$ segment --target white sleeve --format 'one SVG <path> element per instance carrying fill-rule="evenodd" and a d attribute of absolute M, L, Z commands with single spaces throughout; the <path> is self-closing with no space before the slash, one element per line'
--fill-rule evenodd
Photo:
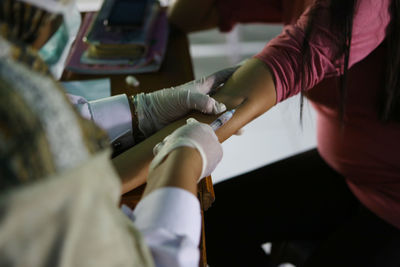
<path fill-rule="evenodd" d="M 132 134 L 132 115 L 127 96 L 124 93 L 119 95 L 113 96 L 92 101 L 89 101 L 89 108 L 91 112 L 93 120 L 97 124 L 107 132 L 112 143 L 114 140 L 130 131 Z"/>
<path fill-rule="evenodd" d="M 95 122 L 101 128 L 106 131 L 111 141 L 112 142 L 129 132 L 132 133 L 132 117 L 128 97 L 124 94 L 108 97 L 92 101 L 88 101 L 83 97 L 72 95 L 68 95 L 71 102 L 78 110 L 82 116 Z"/>
<path fill-rule="evenodd" d="M 150 249 L 157 267 L 171 266 L 178 267 L 183 266 L 187 267 L 194 266 L 198 266 L 200 255 L 199 246 L 201 231 L 201 214 L 199 201 L 194 195 L 187 191 L 179 188 L 171 187 L 158 189 L 151 193 L 139 202 L 131 217 L 136 227 L 142 234 Z"/>
<path fill-rule="evenodd" d="M 83 117 L 87 119 L 92 120 L 92 118 L 91 114 L 89 110 L 89 105 L 87 100 L 83 97 L 75 95 L 69 94 L 67 94 L 67 98 L 68 97 L 70 102 L 75 106 L 78 111 Z"/>

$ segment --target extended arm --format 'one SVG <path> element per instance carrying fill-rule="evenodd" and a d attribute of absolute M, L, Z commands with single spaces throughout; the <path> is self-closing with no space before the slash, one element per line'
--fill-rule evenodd
<path fill-rule="evenodd" d="M 208 176 L 222 158 L 222 148 L 213 130 L 207 125 L 189 119 L 186 125 L 176 130 L 159 144 L 155 147 L 156 155 L 150 166 L 150 171 L 144 195 L 131 216 L 136 226 L 141 232 L 152 254 L 156 266 L 198 266 L 199 256 L 199 250 L 198 246 L 200 238 L 201 220 L 200 206 L 197 197 L 197 184 L 200 177 Z"/>
<path fill-rule="evenodd" d="M 150 136 L 155 132 L 171 122 L 185 115 L 191 110 L 197 110 L 207 114 L 218 114 L 224 111 L 226 107 L 207 95 L 209 91 L 218 86 L 230 76 L 237 67 L 233 67 L 226 70 L 179 86 L 156 91 L 151 93 L 136 95 L 135 100 L 128 99 L 127 95 L 120 95 L 89 102 L 80 97 L 70 95 L 71 100 L 83 116 L 92 120 L 107 132 L 113 144 L 116 151 L 132 147 L 113 159 L 116 168 L 123 182 L 123 193 L 128 191 L 144 183 L 148 172 L 147 166 L 153 157 L 152 150 L 154 146 L 175 129 L 184 123 L 177 122 L 171 127 L 166 127 L 159 133 L 138 144 L 139 140 Z"/>

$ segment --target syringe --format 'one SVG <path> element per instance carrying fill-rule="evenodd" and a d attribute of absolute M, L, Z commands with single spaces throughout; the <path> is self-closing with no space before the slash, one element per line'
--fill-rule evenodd
<path fill-rule="evenodd" d="M 225 112 L 214 121 L 210 124 L 211 128 L 215 131 L 223 125 L 232 118 L 233 114 L 235 113 L 236 109 L 232 109 Z"/>

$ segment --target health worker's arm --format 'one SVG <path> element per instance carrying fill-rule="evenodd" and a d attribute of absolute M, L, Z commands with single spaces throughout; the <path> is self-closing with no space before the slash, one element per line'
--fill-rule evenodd
<path fill-rule="evenodd" d="M 123 149 L 130 148 L 116 157 L 112 160 L 123 184 L 122 193 L 128 192 L 145 182 L 148 172 L 148 165 L 153 157 L 153 147 L 175 129 L 184 124 L 184 121 L 178 122 L 169 127 L 164 126 L 186 114 L 191 110 L 198 110 L 205 114 L 219 114 L 227 108 L 206 94 L 205 89 L 209 90 L 213 86 L 217 86 L 219 79 L 227 79 L 220 76 L 216 77 L 203 78 L 180 86 L 156 91 L 152 93 L 136 95 L 137 99 L 131 101 L 125 94 L 114 96 L 93 101 L 89 101 L 79 96 L 67 95 L 83 117 L 93 121 L 99 126 L 106 131 L 115 149 Z M 152 136 L 153 132 L 163 128 L 162 131 Z M 231 71 L 221 76 L 231 75 Z M 149 138 L 143 142 L 139 143 L 144 138 Z M 139 141 L 138 132 L 141 136 Z"/>
<path fill-rule="evenodd" d="M 145 193 L 142 199 L 136 207 L 133 213 L 125 208 L 125 213 L 129 214 L 134 223 L 136 228 L 141 232 L 144 239 L 152 254 L 156 266 L 198 266 L 200 254 L 198 246 L 200 241 L 201 223 L 201 218 L 200 203 L 196 196 L 197 192 L 197 180 L 201 172 L 201 164 L 193 164 L 202 160 L 200 154 L 193 148 L 184 147 L 173 151 L 164 162 L 150 173 L 147 182 Z"/>
<path fill-rule="evenodd" d="M 136 227 L 142 234 L 152 253 L 156 266 L 198 266 L 199 260 L 199 247 L 201 224 L 201 215 L 199 202 L 197 198 L 197 185 L 200 178 L 207 176 L 213 171 L 222 157 L 222 148 L 217 137 L 211 127 L 193 120 L 188 120 L 188 123 L 175 131 L 156 147 L 156 155 L 151 164 L 149 176 L 143 198 L 132 213 L 126 212 L 133 221 Z"/>
<path fill-rule="evenodd" d="M 123 147 L 118 149 L 123 150 L 139 142 L 173 121 L 185 115 L 191 110 L 197 110 L 206 114 L 218 114 L 225 110 L 225 106 L 217 102 L 207 94 L 209 92 L 202 89 L 210 86 L 203 86 L 209 81 L 205 78 L 175 87 L 168 88 L 149 93 L 142 93 L 128 97 L 124 94 L 103 98 L 92 101 L 87 101 L 82 97 L 72 95 L 68 95 L 71 101 L 82 115 L 84 117 L 91 120 L 106 131 L 112 143 L 118 141 Z"/>
<path fill-rule="evenodd" d="M 125 135 L 129 137 L 128 144 L 133 144 L 134 142 L 133 138 L 131 105 L 126 95 L 124 94 L 113 96 L 92 101 L 87 101 L 84 97 L 68 94 L 67 95 L 70 101 L 84 118 L 91 120 L 101 128 L 106 131 L 111 142 L 111 143 Z"/>

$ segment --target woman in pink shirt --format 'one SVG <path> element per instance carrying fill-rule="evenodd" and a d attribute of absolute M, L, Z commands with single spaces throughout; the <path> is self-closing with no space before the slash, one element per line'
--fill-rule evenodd
<path fill-rule="evenodd" d="M 268 259 L 261 247 L 262 243 L 283 240 L 318 240 L 320 244 L 303 264 L 307 266 L 400 266 L 400 260 L 400 62 L 400 0 L 318 0 L 307 9 L 296 23 L 285 27 L 281 35 L 270 42 L 262 51 L 240 68 L 217 94 L 216 98 L 231 107 L 246 99 L 246 103 L 239 108 L 227 127 L 238 128 L 265 112 L 274 105 L 298 93 L 302 93 L 310 99 L 317 112 L 318 148 L 275 163 L 215 185 L 216 202 L 206 213 L 206 239 L 207 255 L 210 266 L 268 266 Z M 253 14 L 255 21 L 262 21 L 262 12 L 266 12 L 264 21 L 270 20 L 266 11 L 275 8 L 278 12 L 285 1 L 261 0 L 216 0 L 215 7 L 216 21 L 222 30 L 228 30 L 237 22 L 250 22 Z"/>

